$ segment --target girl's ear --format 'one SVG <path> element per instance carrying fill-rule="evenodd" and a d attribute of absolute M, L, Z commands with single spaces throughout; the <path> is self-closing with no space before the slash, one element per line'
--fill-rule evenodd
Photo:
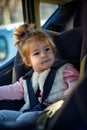
<path fill-rule="evenodd" d="M 30 61 L 28 61 L 24 58 L 23 57 L 23 61 L 27 66 L 31 67 L 32 66 Z"/>

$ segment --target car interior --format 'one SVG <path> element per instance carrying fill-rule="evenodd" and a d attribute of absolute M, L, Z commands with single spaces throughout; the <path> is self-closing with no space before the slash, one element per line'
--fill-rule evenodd
<path fill-rule="evenodd" d="M 86 13 L 87 2 L 84 0 L 54 0 L 55 1 L 49 0 L 28 0 L 22 0 L 23 11 L 24 19 L 25 24 L 26 22 L 31 23 L 31 22 L 35 23 L 36 27 L 44 30 L 49 34 L 51 35 L 60 55 L 59 59 L 64 59 L 68 61 L 73 64 L 80 73 L 80 79 L 79 83 L 77 87 L 70 96 L 63 104 L 61 108 L 62 109 L 57 109 L 53 115 L 54 116 L 51 116 L 53 109 L 51 108 L 47 111 L 44 112 L 37 120 L 34 124 L 22 123 L 14 122 L 0 122 L 0 130 L 18 130 L 20 129 L 25 130 L 23 129 L 30 130 L 28 129 L 35 130 L 57 130 L 57 129 L 61 130 L 65 129 L 76 130 L 86 130 L 87 128 L 87 115 L 86 117 L 87 111 L 86 94 L 87 86 L 86 88 L 87 80 L 87 75 L 86 71 L 87 67 L 87 56 L 86 51 L 87 53 L 86 46 L 86 27 L 85 20 L 87 19 L 83 13 Z M 13 83 L 18 80 L 21 76 L 23 76 L 28 72 L 31 70 L 24 64 L 18 51 L 17 52 L 16 56 L 7 63 L 4 65 L 0 67 L 0 86 Z M 57 9 L 52 15 L 41 27 L 40 23 L 40 12 L 39 7 L 41 2 L 43 3 L 47 3 L 58 4 L 58 8 Z M 7 100 L 9 101 L 3 100 L 5 101 L 0 101 L 0 109 L 2 109 L 19 110 L 24 103 L 24 100 L 17 100 L 13 101 Z M 58 107 L 57 105 L 56 108 Z M 51 114 L 50 113 L 51 110 Z"/>

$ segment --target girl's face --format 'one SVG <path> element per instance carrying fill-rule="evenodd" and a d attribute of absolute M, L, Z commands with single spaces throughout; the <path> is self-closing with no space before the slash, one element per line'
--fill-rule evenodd
<path fill-rule="evenodd" d="M 39 73 L 43 72 L 45 70 L 49 69 L 53 64 L 55 60 L 55 57 L 51 47 L 49 44 L 50 43 L 44 43 L 42 40 L 41 42 L 37 41 L 33 41 L 29 46 L 30 58 L 29 66 L 32 66 L 33 69 Z"/>

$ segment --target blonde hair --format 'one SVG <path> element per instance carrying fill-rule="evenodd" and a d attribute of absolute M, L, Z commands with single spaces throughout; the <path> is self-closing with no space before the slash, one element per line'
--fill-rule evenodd
<path fill-rule="evenodd" d="M 29 59 L 29 48 L 28 48 L 31 42 L 32 43 L 34 41 L 43 41 L 47 43 L 48 42 L 52 49 L 55 56 L 56 58 L 57 56 L 57 50 L 55 44 L 53 42 L 52 38 L 44 31 L 36 29 L 34 29 L 34 24 L 24 24 L 22 25 L 18 28 L 16 29 L 14 35 L 17 40 L 18 41 L 14 44 L 18 47 L 19 52 L 23 59 L 24 57 L 27 62 Z"/>

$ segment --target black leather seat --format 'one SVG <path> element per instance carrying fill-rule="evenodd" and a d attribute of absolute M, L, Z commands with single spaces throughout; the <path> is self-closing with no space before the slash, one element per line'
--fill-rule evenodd
<path fill-rule="evenodd" d="M 75 65 L 78 70 L 80 69 L 80 59 L 82 44 L 82 38 L 83 40 L 82 35 L 81 29 L 77 28 L 76 28 L 62 32 L 59 36 L 54 36 L 54 42 L 56 45 L 58 49 L 60 56 L 61 59 L 65 59 L 69 60 L 69 62 Z"/>

